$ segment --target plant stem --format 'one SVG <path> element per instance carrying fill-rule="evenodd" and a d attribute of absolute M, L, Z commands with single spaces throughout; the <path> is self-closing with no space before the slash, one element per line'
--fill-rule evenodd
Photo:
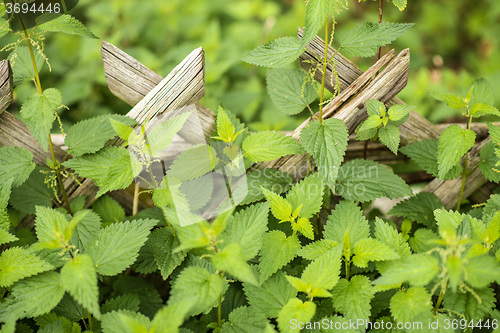
<path fill-rule="evenodd" d="M 345 261 L 346 278 L 346 280 L 349 280 L 350 274 L 350 260 L 346 258 Z"/>
<path fill-rule="evenodd" d="M 326 72 L 328 61 L 328 18 L 325 23 L 325 42 L 324 57 L 323 61 L 322 80 L 320 93 L 319 114 L 319 121 L 323 123 L 323 117 L 322 119 L 323 112 L 324 92 L 325 86 Z"/>
<path fill-rule="evenodd" d="M 58 162 L 55 156 L 52 139 L 49 132 L 48 141 L 52 159 L 60 189 L 63 196 L 67 211 L 71 216 L 72 214 L 68 197 L 63 183 L 58 164 Z M 36 86 L 39 94 L 43 96 L 43 91 L 42 89 L 35 58 L 32 46 L 30 42 L 30 38 L 25 27 L 23 22 L 20 16 L 19 17 L 20 21 L 23 27 L 24 32 L 30 53 L 32 64 L 34 69 L 35 75 Z"/>
<path fill-rule="evenodd" d="M 447 288 L 449 283 L 449 280 L 447 280 L 445 284 L 441 289 L 439 296 L 434 308 L 434 313 L 436 313 L 436 312 L 440 306 L 443 300 L 446 293 Z"/>
<path fill-rule="evenodd" d="M 383 13 L 383 0 L 379 0 L 379 24 L 382 23 Z M 377 60 L 380 60 L 381 56 L 381 53 L 382 47 L 379 47 L 378 52 Z"/>
<path fill-rule="evenodd" d="M 466 180 L 468 175 L 468 151 L 465 155 L 463 172 L 462 173 L 462 180 L 460 192 L 458 201 L 456 209 L 456 211 L 459 211 L 461 206 L 462 201 L 465 187 Z M 468 115 L 467 124 L 467 129 L 469 130 L 470 128 L 472 117 Z"/>
<path fill-rule="evenodd" d="M 91 331 L 93 331 L 92 317 L 90 312 L 88 311 L 90 310 L 87 310 L 89 325 Z"/>
<path fill-rule="evenodd" d="M 379 24 L 382 23 L 383 17 L 383 0 L 379 0 Z M 364 145 L 363 154 L 363 158 L 366 159 L 367 159 L 368 144 L 368 140 L 365 140 Z M 381 56 L 382 48 L 381 45 L 378 50 L 377 57 L 377 61 L 380 60 Z"/>
<path fill-rule="evenodd" d="M 138 207 L 139 191 L 139 186 L 136 182 L 135 184 L 134 190 L 133 205 L 133 210 L 132 215 L 134 216 L 136 215 L 138 211 Z"/>
<path fill-rule="evenodd" d="M 222 295 L 219 295 L 218 302 L 218 314 L 217 321 L 219 329 L 220 329 L 222 325 L 221 314 L 221 307 L 222 299 Z"/>

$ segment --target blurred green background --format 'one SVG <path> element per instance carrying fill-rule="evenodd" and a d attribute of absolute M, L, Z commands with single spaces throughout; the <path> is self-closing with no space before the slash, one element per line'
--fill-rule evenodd
<path fill-rule="evenodd" d="M 295 35 L 298 27 L 304 25 L 305 5 L 304 0 L 147 0 L 81 0 L 72 14 L 84 23 L 97 36 L 119 47 L 158 73 L 164 76 L 194 48 L 204 46 L 206 62 L 206 95 L 201 102 L 214 110 L 221 103 L 247 123 L 252 130 L 276 129 L 291 130 L 310 114 L 306 110 L 296 116 L 288 116 L 278 111 L 267 95 L 265 83 L 265 69 L 243 63 L 240 59 L 260 44 L 279 37 Z M 484 77 L 492 84 L 498 101 L 500 100 L 500 0 L 409 0 L 405 11 L 401 12 L 389 2 L 384 2 L 384 21 L 397 22 L 413 22 L 417 25 L 391 46 L 399 50 L 411 48 L 411 67 L 408 85 L 399 95 L 407 104 L 417 105 L 417 110 L 434 122 L 461 121 L 460 115 L 429 97 L 429 91 L 442 90 L 458 93 L 475 78 Z M 106 86 L 100 54 L 100 41 L 57 33 L 47 33 L 45 52 L 51 63 L 52 71 L 45 65 L 41 72 L 42 88 L 55 87 L 62 91 L 65 105 L 71 108 L 61 114 L 65 126 L 100 114 L 115 113 L 124 114 L 131 108 L 111 94 Z M 360 22 L 378 22 L 378 1 L 359 2 L 350 0 L 348 9 L 337 16 L 337 31 L 351 27 Z M 16 102 L 10 111 L 15 111 L 29 95 L 35 92 L 32 82 L 26 82 L 15 90 Z M 376 59 L 352 59 L 363 69 L 368 68 Z M 13 40 L 10 36 L 0 39 L 0 48 Z M 3 52 L 0 58 L 7 58 L 8 53 Z"/>

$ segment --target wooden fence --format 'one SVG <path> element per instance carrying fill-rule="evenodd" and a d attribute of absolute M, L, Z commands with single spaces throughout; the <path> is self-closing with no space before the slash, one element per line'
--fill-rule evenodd
<path fill-rule="evenodd" d="M 204 53 L 202 48 L 195 49 L 169 74 L 163 78 L 132 57 L 113 45 L 104 41 L 101 46 L 101 50 L 107 83 L 112 93 L 133 107 L 127 115 L 140 123 L 157 115 L 171 112 L 186 105 L 195 104 L 205 137 L 209 138 L 215 130 L 215 114 L 197 101 L 204 95 Z M 344 121 L 351 135 L 345 159 L 361 158 L 363 154 L 363 143 L 354 141 L 353 133 L 358 124 L 366 118 L 366 100 L 377 99 L 389 105 L 404 104 L 396 96 L 407 83 L 410 57 L 409 50 L 404 50 L 396 55 L 392 49 L 364 73 L 356 65 L 329 46 L 328 52 L 329 57 L 334 56 L 340 83 L 340 93 L 324 107 L 323 119 L 333 117 Z M 0 146 L 11 145 L 25 148 L 32 152 L 36 164 L 45 164 L 47 155 L 30 133 L 26 126 L 6 110 L 12 99 L 12 75 L 8 61 L 0 61 Z M 482 200 L 488 197 L 493 186 L 482 186 L 487 182 L 476 167 L 481 160 L 479 156 L 480 149 L 489 141 L 486 126 L 482 124 L 474 124 L 473 128 L 478 134 L 477 138 L 478 142 L 469 154 L 469 169 L 475 169 L 467 179 L 464 196 Z M 420 140 L 438 137 L 447 125 L 434 125 L 413 110 L 407 121 L 400 127 L 401 145 Z M 274 168 L 291 174 L 296 180 L 304 177 L 308 170 L 307 155 L 284 157 L 274 161 L 253 165 L 255 169 Z M 447 208 L 453 208 L 457 203 L 461 182 L 461 178 L 445 182 L 433 178 L 423 190 L 436 194 Z M 87 196 L 86 206 L 92 205 L 98 189 L 91 179 L 81 179 L 79 184 L 69 177 L 64 184 L 70 199 L 83 195 Z M 301 65 L 306 71 L 323 55 L 324 41 L 317 36 L 306 48 L 305 52 L 300 56 Z M 401 154 L 395 156 L 384 146 L 379 143 L 369 143 L 367 158 L 388 164 L 406 158 Z M 132 195 L 125 190 L 111 192 L 110 195 L 116 200 L 130 213 L 132 206 Z M 411 182 L 430 180 L 430 176 L 422 172 L 413 177 L 402 175 L 404 179 Z M 326 88 L 333 92 L 335 88 L 331 85 L 332 65 L 328 65 L 327 71 Z M 301 130 L 312 119 L 310 118 L 289 134 L 299 140 Z M 68 157 L 64 150 L 55 144 L 56 157 L 60 160 Z M 107 144 L 115 145 L 120 144 L 120 140 L 113 140 Z M 322 74 L 317 71 L 315 79 L 320 80 Z M 298 36 L 303 36 L 300 29 Z"/>

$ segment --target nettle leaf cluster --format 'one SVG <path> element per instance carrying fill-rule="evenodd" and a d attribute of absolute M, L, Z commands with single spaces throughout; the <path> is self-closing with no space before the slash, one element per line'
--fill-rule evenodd
<path fill-rule="evenodd" d="M 308 0 L 303 38 L 285 37 L 257 47 L 245 58 L 246 62 L 271 68 L 267 76 L 268 91 L 276 107 L 290 115 L 297 114 L 319 99 L 319 111 L 295 138 L 273 131 L 251 133 L 228 109 L 218 108 L 215 129 L 209 144 L 197 144 L 179 153 L 167 170 L 158 175 L 154 169 L 194 112 L 178 113 L 152 126 L 154 118 L 140 124 L 124 116 L 108 115 L 80 121 L 64 133 L 68 154 L 62 162 L 55 158 L 50 133 L 62 100 L 60 92 L 53 88 L 42 90 L 38 72 L 44 59 L 41 46 L 43 30 L 95 37 L 73 17 L 64 16 L 31 30 L 25 47 L 22 40 L 11 46 L 16 63 L 13 67 L 16 82 L 33 80 L 38 90 L 21 108 L 21 117 L 41 146 L 53 156 L 44 167 L 35 164 L 32 152 L 20 147 L 0 147 L 0 286 L 3 297 L 0 306 L 1 331 L 80 332 L 288 332 L 292 331 L 319 332 L 339 327 L 351 332 L 380 331 L 363 325 L 352 328 L 351 322 L 390 323 L 422 323 L 425 332 L 430 322 L 454 320 L 467 332 L 479 327 L 497 330 L 500 313 L 496 308 L 498 284 L 500 280 L 500 194 L 492 195 L 483 207 L 461 209 L 463 185 L 456 210 L 447 210 L 434 194 L 423 192 L 416 194 L 391 168 L 367 159 L 344 161 L 349 135 L 346 125 L 337 118 L 323 119 L 325 67 L 333 64 L 333 58 L 318 59 L 310 72 L 281 68 L 295 61 L 323 25 L 328 39 L 331 15 L 347 7 L 342 0 Z M 400 149 L 427 172 L 441 179 L 468 178 L 467 158 L 476 136 L 469 126 L 473 118 L 488 114 L 499 115 L 493 106 L 492 91 L 485 80 L 474 81 L 464 96 L 436 92 L 435 97 L 462 111 L 467 120 L 466 128 L 451 124 L 437 140 L 413 142 Z M 205 183 L 195 183 L 209 173 L 222 174 L 218 166 L 233 171 L 236 178 L 246 174 L 247 190 L 229 209 L 221 209 L 215 217 L 185 224 L 183 209 L 213 205 L 213 197 L 180 196 L 184 186 L 200 192 Z M 378 139 L 397 155 L 400 144 L 399 128 L 408 118 L 413 106 L 395 105 L 387 108 L 382 102 L 367 100 L 367 118 L 356 130 L 357 140 Z M 369 56 L 404 33 L 411 24 L 368 23 L 338 34 L 339 50 L 354 56 Z M 129 187 L 134 181 L 146 189 L 139 194 L 149 195 L 155 206 L 130 215 L 107 193 Z M 492 141 L 482 148 L 480 170 L 489 181 L 498 182 L 500 127 L 488 123 Z M 307 175 L 299 181 L 276 169 L 260 169 L 258 163 L 307 154 L 310 164 Z M 96 201 L 90 202 L 84 196 L 68 201 L 61 179 L 91 179 L 99 188 Z M 384 215 L 362 211 L 376 198 L 405 198 Z M 318 70 L 324 77 L 320 88 L 310 80 Z M 22 224 L 34 214 L 34 231 Z M 393 1 L 394 5 L 403 10 L 407 1 Z"/>

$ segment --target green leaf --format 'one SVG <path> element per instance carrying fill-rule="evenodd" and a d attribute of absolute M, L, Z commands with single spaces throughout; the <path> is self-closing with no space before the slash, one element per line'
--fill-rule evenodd
<path fill-rule="evenodd" d="M 74 125 L 69 129 L 65 138 L 65 143 L 68 147 L 68 152 L 75 156 L 79 156 L 90 153 L 94 153 L 103 148 L 106 142 L 116 136 L 116 133 L 112 122 L 118 123 L 132 130 L 129 126 L 136 125 L 135 121 L 125 116 L 115 115 L 104 115 L 81 121 Z"/>
<path fill-rule="evenodd" d="M 218 137 L 222 139 L 222 141 L 227 142 L 232 142 L 234 141 L 233 137 L 235 133 L 235 127 L 234 127 L 226 113 L 222 107 L 223 106 L 219 106 L 217 114 L 217 133 Z"/>
<path fill-rule="evenodd" d="M 6 146 L 0 148 L 0 183 L 6 184 L 12 182 L 12 186 L 16 187 L 19 186 L 27 180 L 31 173 L 35 168 L 36 164 L 32 161 L 33 157 L 32 153 L 26 149 L 20 147 Z"/>
<path fill-rule="evenodd" d="M 407 0 L 392 0 L 393 4 L 401 11 L 402 11 L 406 8 L 407 4 Z"/>
<path fill-rule="evenodd" d="M 28 127 L 31 133 L 37 140 L 45 151 L 47 151 L 48 145 L 48 137 L 54 121 L 56 112 L 56 108 L 60 106 L 62 102 L 62 98 L 61 93 L 56 89 L 51 88 L 44 90 L 42 95 L 36 93 L 33 95 L 22 105 L 20 114 L 23 121 Z"/>
<path fill-rule="evenodd" d="M 354 246 L 353 252 L 354 256 L 352 260 L 355 265 L 361 268 L 366 268 L 369 261 L 381 261 L 398 259 L 401 257 L 396 253 L 389 247 L 383 243 L 375 239 L 369 238 L 365 238 L 356 243 Z"/>
<path fill-rule="evenodd" d="M 124 148 L 114 147 L 106 147 L 94 154 L 89 154 L 76 157 L 63 163 L 63 165 L 72 169 L 82 177 L 88 178 L 92 178 L 100 188 L 96 196 L 98 197 L 110 191 L 126 188 L 130 185 L 134 178 L 133 167 L 130 155 L 128 150 Z M 97 164 L 101 168 L 95 168 Z"/>
<path fill-rule="evenodd" d="M 476 80 L 469 85 L 468 89 L 472 89 L 471 97 L 469 105 L 473 105 L 477 103 L 484 103 L 490 105 L 494 105 L 494 92 L 489 82 L 483 78 L 481 78 Z"/>
<path fill-rule="evenodd" d="M 334 118 L 329 118 L 322 122 L 316 121 L 310 122 L 301 132 L 301 143 L 306 151 L 313 156 L 319 172 L 322 177 L 331 190 L 335 191 L 335 181 L 337 178 L 339 167 L 343 160 L 348 140 L 348 133 L 345 123 L 341 120 Z"/>
<path fill-rule="evenodd" d="M 171 166 L 169 171 L 167 171 L 167 177 L 169 178 L 175 179 L 181 182 L 186 182 L 202 176 L 213 170 L 218 163 L 217 152 L 213 147 L 205 144 L 201 144 L 189 148 L 181 152 L 176 158 Z"/>
<path fill-rule="evenodd" d="M 17 283 L 12 289 L 11 293 L 4 300 L 0 308 L 0 321 L 5 322 L 22 318 L 39 316 L 49 312 L 60 302 L 64 294 L 64 290 L 62 287 L 62 282 L 60 274 L 52 271 L 39 274 L 25 279 Z"/>
<path fill-rule="evenodd" d="M 490 123 L 487 124 L 489 133 L 492 141 L 500 145 L 500 126 L 495 125 Z"/>
<path fill-rule="evenodd" d="M 315 100 L 317 96 L 316 90 L 315 90 L 310 81 L 305 81 L 307 73 L 302 70 L 290 69 L 275 69 L 273 70 L 268 70 L 266 78 L 267 84 L 267 90 L 275 106 L 281 111 L 289 115 L 294 115 L 299 113 L 304 110 L 304 108 Z"/>
<path fill-rule="evenodd" d="M 400 141 L 400 134 L 399 130 L 396 126 L 390 125 L 386 125 L 388 126 L 382 127 L 380 128 L 378 133 L 380 141 L 390 149 L 393 153 L 397 155 L 398 150 Z"/>
<path fill-rule="evenodd" d="M 369 237 L 370 233 L 368 222 L 365 218 L 361 209 L 355 202 L 349 201 L 340 201 L 332 212 L 328 219 L 324 229 L 324 235 L 325 239 L 330 239 L 335 241 L 339 244 L 341 244 L 346 234 L 349 234 L 351 246 L 353 246 L 359 241 Z"/>
<path fill-rule="evenodd" d="M 438 149 L 438 141 L 434 139 L 428 139 L 430 140 L 425 140 L 411 143 L 403 147 L 399 150 L 411 158 L 415 162 L 423 169 L 428 173 L 434 176 L 434 177 L 438 177 L 438 159 L 437 155 Z M 445 180 L 449 180 L 454 179 L 459 176 L 462 172 L 462 168 L 460 164 L 457 164 L 445 175 L 446 176 L 438 179 Z"/>
<path fill-rule="evenodd" d="M 450 309 L 458 313 L 464 314 L 467 318 L 477 320 L 482 320 L 491 313 L 491 312 L 495 307 L 496 300 L 494 291 L 490 288 L 485 288 L 481 289 L 473 289 L 474 295 L 470 291 L 466 292 L 453 292 L 450 290 L 446 293 L 446 297 L 444 298 L 443 305 L 445 309 Z"/>
<path fill-rule="evenodd" d="M 242 254 L 242 250 L 240 246 L 236 243 L 231 243 L 223 248 L 222 251 L 218 251 L 212 258 L 212 262 L 215 268 L 221 271 L 226 272 L 237 278 L 238 280 L 252 284 L 258 285 L 258 281 L 250 267 L 246 262 Z"/>
<path fill-rule="evenodd" d="M 459 110 L 466 106 L 464 102 L 460 97 L 453 94 L 442 92 L 432 92 L 431 95 L 436 99 L 447 103 L 447 104 L 450 108 L 459 109 Z"/>
<path fill-rule="evenodd" d="M 306 267 L 303 272 L 301 278 L 307 285 L 309 295 L 315 297 L 324 297 L 324 292 L 333 288 L 339 280 L 340 268 L 341 265 L 342 247 L 337 247 L 315 260 Z"/>
<path fill-rule="evenodd" d="M 483 103 L 478 103 L 473 105 L 470 109 L 470 114 L 475 118 L 480 117 L 486 115 L 493 115 L 500 116 L 500 111 L 496 108 L 487 104 Z"/>
<path fill-rule="evenodd" d="M 59 247 L 64 248 L 64 243 L 69 241 L 69 237 L 67 240 L 65 237 L 66 230 L 69 224 L 64 214 L 51 208 L 47 207 L 37 206 L 36 211 L 35 227 L 38 240 L 47 245 L 46 248 L 57 248 Z"/>
<path fill-rule="evenodd" d="M 374 129 L 378 129 L 382 124 L 382 119 L 380 116 L 376 115 L 369 115 L 367 119 L 363 121 L 359 128 L 357 130 L 358 133 L 365 132 Z"/>
<path fill-rule="evenodd" d="M 250 305 L 258 309 L 269 318 L 274 318 L 278 316 L 279 312 L 287 303 L 291 299 L 297 296 L 297 291 L 287 280 L 285 276 L 282 272 L 278 272 L 265 281 L 261 286 L 256 286 L 245 283 L 243 285 L 245 294 Z"/>
<path fill-rule="evenodd" d="M 98 303 L 98 298 L 97 275 L 91 257 L 85 254 L 79 254 L 65 264 L 61 270 L 61 276 L 62 286 L 76 301 L 93 314 L 96 318 L 100 319 L 100 311 Z"/>
<path fill-rule="evenodd" d="M 42 260 L 34 254 L 29 251 L 19 247 L 12 247 L 2 252 L 0 256 L 0 287 L 9 287 L 17 281 L 22 279 L 54 268 L 52 265 Z"/>
<path fill-rule="evenodd" d="M 374 115 L 378 116 L 382 118 L 387 115 L 386 114 L 386 109 L 385 104 L 375 99 L 371 99 L 366 102 L 367 112 L 368 116 L 374 116 Z"/>
<path fill-rule="evenodd" d="M 228 244 L 235 243 L 239 244 L 242 250 L 243 259 L 248 260 L 254 258 L 262 247 L 263 237 L 267 230 L 267 226 L 269 210 L 269 203 L 257 203 L 235 213 L 229 218 L 226 229 L 223 232 L 221 238 Z"/>
<path fill-rule="evenodd" d="M 414 254 L 403 258 L 399 261 L 395 262 L 383 275 L 374 281 L 374 284 L 379 285 L 393 285 L 400 284 L 407 281 L 414 286 L 425 286 L 435 277 L 440 270 L 439 264 L 436 258 L 431 255 L 425 254 Z"/>
<path fill-rule="evenodd" d="M 300 243 L 296 235 L 287 237 L 282 231 L 274 230 L 265 234 L 263 240 L 263 245 L 261 251 L 261 260 L 259 266 L 261 274 L 259 278 L 262 283 L 278 270 L 291 261 L 296 256 L 296 252 L 300 249 Z"/>
<path fill-rule="evenodd" d="M 216 303 L 223 290 L 224 282 L 218 274 L 210 274 L 206 269 L 199 267 L 186 267 L 179 275 L 172 286 L 170 298 L 168 300 L 168 306 L 173 305 L 186 299 L 191 299 L 193 303 L 193 306 L 189 312 L 189 314 L 194 315 L 204 312 L 212 308 Z"/>
<path fill-rule="evenodd" d="M 16 55 L 12 68 L 13 74 L 13 82 L 15 86 L 27 81 L 34 80 L 35 78 L 35 72 L 29 48 L 26 46 L 18 46 L 9 56 L 9 60 L 15 53 Z M 34 52 L 35 62 L 36 63 L 38 72 L 40 72 L 43 67 L 45 60 L 38 52 Z"/>
<path fill-rule="evenodd" d="M 143 314 L 126 310 L 122 310 L 118 311 L 114 311 L 103 315 L 102 318 L 101 324 L 103 332 L 112 333 L 128 333 L 143 332 L 147 332 L 150 325 L 150 319 Z"/>
<path fill-rule="evenodd" d="M 334 288 L 333 287 L 332 294 L 336 296 L 332 299 L 334 307 L 337 311 L 343 314 L 347 318 L 355 320 L 364 319 L 368 319 L 370 315 L 371 306 L 370 302 L 373 297 L 373 288 L 368 277 L 361 275 L 357 275 L 352 277 L 350 281 L 342 278 Z"/>
<path fill-rule="evenodd" d="M 158 154 L 168 148 L 171 144 L 175 135 L 182 129 L 187 120 L 191 116 L 192 112 L 184 112 L 184 113 L 177 115 L 159 123 L 154 126 L 147 134 L 147 142 L 151 150 L 147 152 L 153 156 L 161 156 Z"/>
<path fill-rule="evenodd" d="M 135 220 L 112 224 L 101 230 L 99 234 L 95 239 L 89 250 L 89 253 L 95 265 L 97 273 L 107 276 L 113 276 L 123 271 L 133 263 L 137 257 L 139 249 L 143 246 L 146 241 L 151 229 L 156 225 L 157 220 Z"/>
<path fill-rule="evenodd" d="M 292 207 L 289 201 L 277 194 L 264 188 L 261 188 L 262 193 L 264 193 L 266 199 L 270 204 L 271 211 L 274 216 L 281 222 L 292 221 Z"/>
<path fill-rule="evenodd" d="M 253 50 L 245 57 L 242 60 L 248 63 L 269 68 L 278 68 L 283 67 L 291 63 L 297 59 L 303 51 L 301 44 L 301 40 L 296 37 L 283 37 L 259 46 Z"/>
<path fill-rule="evenodd" d="M 179 240 L 175 238 L 173 232 L 170 228 L 165 227 L 163 228 L 159 228 L 152 232 L 148 242 L 149 247 L 152 252 L 163 279 L 166 280 L 175 268 L 182 263 L 187 254 L 184 252 L 174 252 L 174 249 L 180 245 Z"/>
<path fill-rule="evenodd" d="M 92 210 L 99 215 L 103 223 L 107 224 L 122 221 L 125 217 L 125 211 L 119 203 L 109 196 L 106 195 L 99 198 L 92 206 Z"/>
<path fill-rule="evenodd" d="M 310 321 L 313 317 L 316 311 L 316 304 L 310 301 L 304 302 L 297 298 L 294 298 L 289 300 L 287 304 L 283 307 L 279 313 L 278 318 L 278 326 L 281 332 L 292 332 L 292 327 L 291 323 L 295 321 L 304 323 Z"/>
<path fill-rule="evenodd" d="M 481 149 L 480 155 L 482 160 L 479 162 L 478 166 L 481 172 L 486 179 L 492 182 L 500 182 L 500 172 L 495 171 L 496 165 L 500 160 L 495 153 L 495 143 L 490 141 Z"/>
<path fill-rule="evenodd" d="M 417 315 L 423 311 L 430 311 L 432 308 L 430 300 L 431 300 L 430 296 L 426 289 L 422 287 L 412 287 L 405 291 L 403 290 L 398 291 L 391 299 L 390 308 L 392 315 L 397 322 L 411 322 Z"/>
<path fill-rule="evenodd" d="M 387 197 L 393 199 L 405 196 L 412 195 L 412 191 L 408 185 L 388 167 L 379 163 L 369 160 L 356 159 L 343 164 L 340 168 L 337 187 L 339 195 L 348 200 L 353 200 L 361 202 L 370 201 L 382 197 Z"/>
<path fill-rule="evenodd" d="M 347 56 L 353 56 L 368 57 L 374 55 L 377 51 L 379 47 L 390 43 L 405 33 L 405 32 L 415 24 L 402 24 L 385 22 L 387 23 L 365 23 L 357 26 L 345 32 L 339 34 L 338 39 L 342 49 L 342 53 Z"/>
<path fill-rule="evenodd" d="M 455 255 L 451 255 L 447 257 L 446 262 L 446 267 L 448 274 L 449 278 L 450 286 L 453 291 L 456 291 L 460 283 L 463 279 L 463 263 L 460 257 Z"/>
<path fill-rule="evenodd" d="M 292 223 L 291 227 L 295 232 L 299 232 L 304 236 L 312 240 L 314 240 L 314 232 L 312 224 L 310 220 L 306 218 L 302 217 L 299 217 L 296 222 Z"/>
<path fill-rule="evenodd" d="M 317 34 L 319 29 L 323 27 L 326 19 L 334 14 L 334 5 L 338 1 L 334 0 L 311 0 L 305 3 L 307 4 L 306 11 L 306 20 L 305 24 L 304 33 L 301 46 L 306 47 L 310 42 Z"/>
<path fill-rule="evenodd" d="M 489 256 L 477 256 L 469 259 L 469 260 L 465 265 L 465 273 L 466 280 L 472 287 L 477 288 L 483 288 L 488 286 L 495 281 L 499 282 L 500 278 L 500 264 L 493 257 Z"/>
<path fill-rule="evenodd" d="M 271 190 L 278 194 L 284 192 L 293 182 L 293 178 L 287 174 L 275 169 L 268 168 L 264 169 L 261 169 L 249 171 L 246 176 L 247 177 L 248 193 L 245 199 L 239 205 L 245 205 L 260 200 L 265 197 L 260 188 L 260 186 L 268 190 Z"/>
<path fill-rule="evenodd" d="M 19 238 L 13 235 L 6 230 L 2 228 L 0 228 L 0 245 L 6 244 L 11 242 L 18 241 L 19 239 Z M 1 261 L 1 257 L 0 255 L 0 259 Z M 1 272 L 0 275 L 1 277 Z"/>
<path fill-rule="evenodd" d="M 437 209 L 442 209 L 444 207 L 439 199 L 435 194 L 426 192 L 421 192 L 396 204 L 387 214 L 406 218 L 424 225 L 436 231 L 436 224 L 433 212 Z"/>
<path fill-rule="evenodd" d="M 301 248 L 296 254 L 308 260 L 315 260 L 325 254 L 329 253 L 332 249 L 336 248 L 339 244 L 338 242 L 328 239 L 322 239 L 311 243 Z"/>
<path fill-rule="evenodd" d="M 409 242 L 414 252 L 420 253 L 428 251 L 436 246 L 441 240 L 438 235 L 431 230 L 422 228 L 416 230 L 413 237 L 410 238 Z"/>
<path fill-rule="evenodd" d="M 91 32 L 78 20 L 70 15 L 65 14 L 56 18 L 37 26 L 40 30 L 44 31 L 55 32 L 60 32 L 72 35 L 76 35 L 80 36 L 87 37 L 94 39 L 99 39 Z"/>
<path fill-rule="evenodd" d="M 457 125 L 449 125 L 444 131 L 439 138 L 438 157 L 439 178 L 443 178 L 455 165 L 459 163 L 461 158 L 465 155 L 474 144 L 476 136 L 475 132 L 471 130 L 465 129 Z"/>
<path fill-rule="evenodd" d="M 121 139 L 126 141 L 128 143 L 130 136 L 134 130 L 133 128 L 126 124 L 114 119 L 110 117 L 111 118 L 108 118 L 112 127 L 115 132 Z"/>
<path fill-rule="evenodd" d="M 109 312 L 122 310 L 126 310 L 134 312 L 139 312 L 139 307 L 140 301 L 138 296 L 134 294 L 124 294 L 113 298 L 106 300 L 104 304 L 101 307 L 101 313 L 104 314 Z"/>
<path fill-rule="evenodd" d="M 234 309 L 229 315 L 229 320 L 222 325 L 220 333 L 245 333 L 264 332 L 268 322 L 265 316 L 257 308 L 244 306 Z"/>
<path fill-rule="evenodd" d="M 291 203 L 293 212 L 302 205 L 299 214 L 300 217 L 309 218 L 319 212 L 323 202 L 324 184 L 321 178 L 316 174 L 312 174 L 293 186 L 291 190 L 287 193 L 286 200 Z"/>
<path fill-rule="evenodd" d="M 154 318 L 152 323 L 151 330 L 158 333 L 174 333 L 181 332 L 177 329 L 182 325 L 187 314 L 193 303 L 191 299 L 187 299 L 173 305 L 164 307 L 155 314 Z"/>
<path fill-rule="evenodd" d="M 491 220 L 490 220 L 484 233 L 484 240 L 486 244 L 494 244 L 500 237 L 500 212 L 498 211 L 497 211 Z"/>
<path fill-rule="evenodd" d="M 245 156 L 252 162 L 258 162 L 269 161 L 288 155 L 299 154 L 303 153 L 300 144 L 293 138 L 279 133 L 275 131 L 262 131 L 249 135 L 243 142 L 242 147 L 245 152 Z"/>
<path fill-rule="evenodd" d="M 376 216 L 375 227 L 375 237 L 380 241 L 385 244 L 401 257 L 409 256 L 412 253 L 408 244 L 405 240 L 402 234 L 397 231 L 397 229 L 381 219 Z"/>
<path fill-rule="evenodd" d="M 449 243 L 456 241 L 457 231 L 456 229 L 461 222 L 462 218 L 458 212 L 448 211 L 443 209 L 439 209 L 434 211 L 435 218 L 437 222 L 439 234 L 443 239 Z"/>
<path fill-rule="evenodd" d="M 40 206 L 51 207 L 53 203 L 52 199 L 54 196 L 54 191 L 45 183 L 46 175 L 40 171 L 44 171 L 42 167 L 37 166 L 24 183 L 18 187 L 13 189 L 10 200 L 11 205 L 16 209 L 27 214 L 35 214 L 35 206 Z"/>

